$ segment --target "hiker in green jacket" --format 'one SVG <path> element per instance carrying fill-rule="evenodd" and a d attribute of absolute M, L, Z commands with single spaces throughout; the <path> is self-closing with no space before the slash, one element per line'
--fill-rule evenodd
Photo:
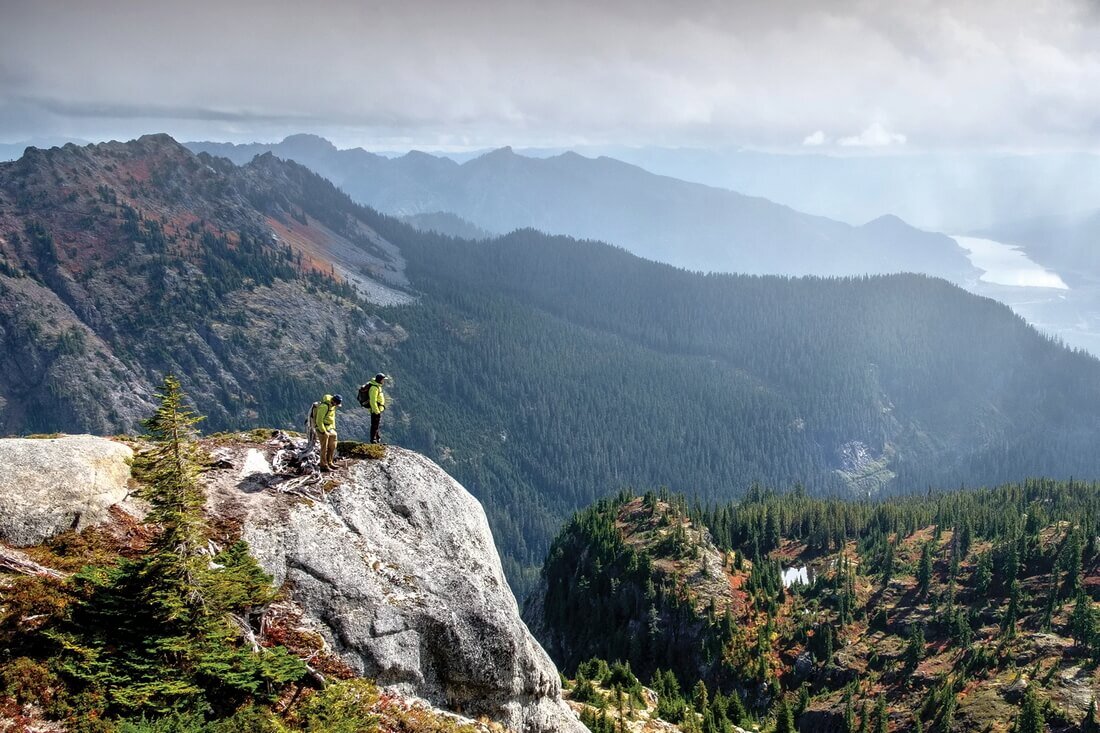
<path fill-rule="evenodd" d="M 371 443 L 381 443 L 380 432 L 380 421 L 382 413 L 385 409 L 385 397 L 383 391 L 383 384 L 387 377 L 384 373 L 377 373 L 372 381 L 360 389 L 360 402 L 370 410 L 371 416 Z"/>
<path fill-rule="evenodd" d="M 330 395 L 326 394 L 318 404 L 315 412 L 314 423 L 320 446 L 320 469 L 325 472 L 337 469 L 334 462 L 337 441 L 336 422 L 336 410 L 342 403 L 341 395 Z"/>

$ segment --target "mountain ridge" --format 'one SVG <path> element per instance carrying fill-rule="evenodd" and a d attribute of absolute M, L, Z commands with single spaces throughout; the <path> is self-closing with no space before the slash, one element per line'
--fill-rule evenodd
<path fill-rule="evenodd" d="M 874 231 L 807 214 L 762 198 L 654 174 L 637 166 L 604 156 L 595 159 L 567 153 L 546 158 L 528 158 L 505 146 L 462 163 L 421 153 L 390 159 L 374 156 L 367 162 L 356 149 L 314 156 L 285 144 L 237 146 L 190 142 L 191 149 L 227 155 L 240 164 L 260 149 L 296 160 L 334 181 L 359 202 L 389 213 L 403 216 L 440 210 L 453 213 L 491 232 L 501 233 L 525 227 L 614 243 L 642 256 L 695 270 L 797 275 L 852 275 L 908 271 L 923 272 L 961 282 L 976 274 L 962 250 L 952 239 L 907 227 L 892 234 L 905 234 L 905 244 L 875 237 Z"/>
<path fill-rule="evenodd" d="M 704 275 L 638 258 L 621 248 L 528 230 L 474 242 L 418 230 L 358 204 L 302 165 L 263 154 L 241 169 L 225 159 L 194 154 L 167 138 L 41 152 L 0 167 L 0 357 L 0 431 L 133 431 L 163 373 L 178 373 L 213 431 L 259 423 L 299 427 L 311 403 L 327 392 L 351 395 L 377 370 L 393 375 L 383 432 L 388 440 L 427 453 L 484 501 L 511 582 L 521 596 L 534 580 L 551 537 L 569 513 L 625 486 L 691 486 L 703 499 L 728 500 L 757 482 L 780 487 L 801 483 L 814 492 L 894 493 L 948 485 L 1000 482 L 1031 474 L 1090 476 L 1100 474 L 1091 446 L 1100 432 L 1100 363 L 1045 339 L 1004 307 L 936 279 L 910 275 L 839 279 Z M 342 434 L 366 435 L 367 413 L 353 406 L 340 412 Z"/>

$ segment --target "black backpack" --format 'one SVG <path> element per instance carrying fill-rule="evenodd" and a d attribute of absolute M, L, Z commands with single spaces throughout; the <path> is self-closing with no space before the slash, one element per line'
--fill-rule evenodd
<path fill-rule="evenodd" d="M 369 409 L 370 405 L 370 389 L 371 385 L 368 383 L 360 387 L 357 396 L 357 400 L 362 407 Z"/>

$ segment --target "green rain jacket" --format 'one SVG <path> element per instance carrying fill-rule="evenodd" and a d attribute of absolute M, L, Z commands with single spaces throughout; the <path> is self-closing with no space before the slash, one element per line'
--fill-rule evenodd
<path fill-rule="evenodd" d="M 371 414 L 381 414 L 385 409 L 385 399 L 381 383 L 371 380 L 368 384 L 368 404 Z"/>
<path fill-rule="evenodd" d="M 320 432 L 331 432 L 336 430 L 336 406 L 332 404 L 332 395 L 326 394 L 318 405 L 315 414 L 315 428 Z"/>

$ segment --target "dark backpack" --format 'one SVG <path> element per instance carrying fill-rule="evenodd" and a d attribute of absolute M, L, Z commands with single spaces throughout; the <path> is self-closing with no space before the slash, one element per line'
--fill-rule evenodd
<path fill-rule="evenodd" d="M 360 387 L 357 396 L 357 400 L 362 407 L 369 409 L 370 407 L 370 389 L 371 385 L 368 383 Z"/>

